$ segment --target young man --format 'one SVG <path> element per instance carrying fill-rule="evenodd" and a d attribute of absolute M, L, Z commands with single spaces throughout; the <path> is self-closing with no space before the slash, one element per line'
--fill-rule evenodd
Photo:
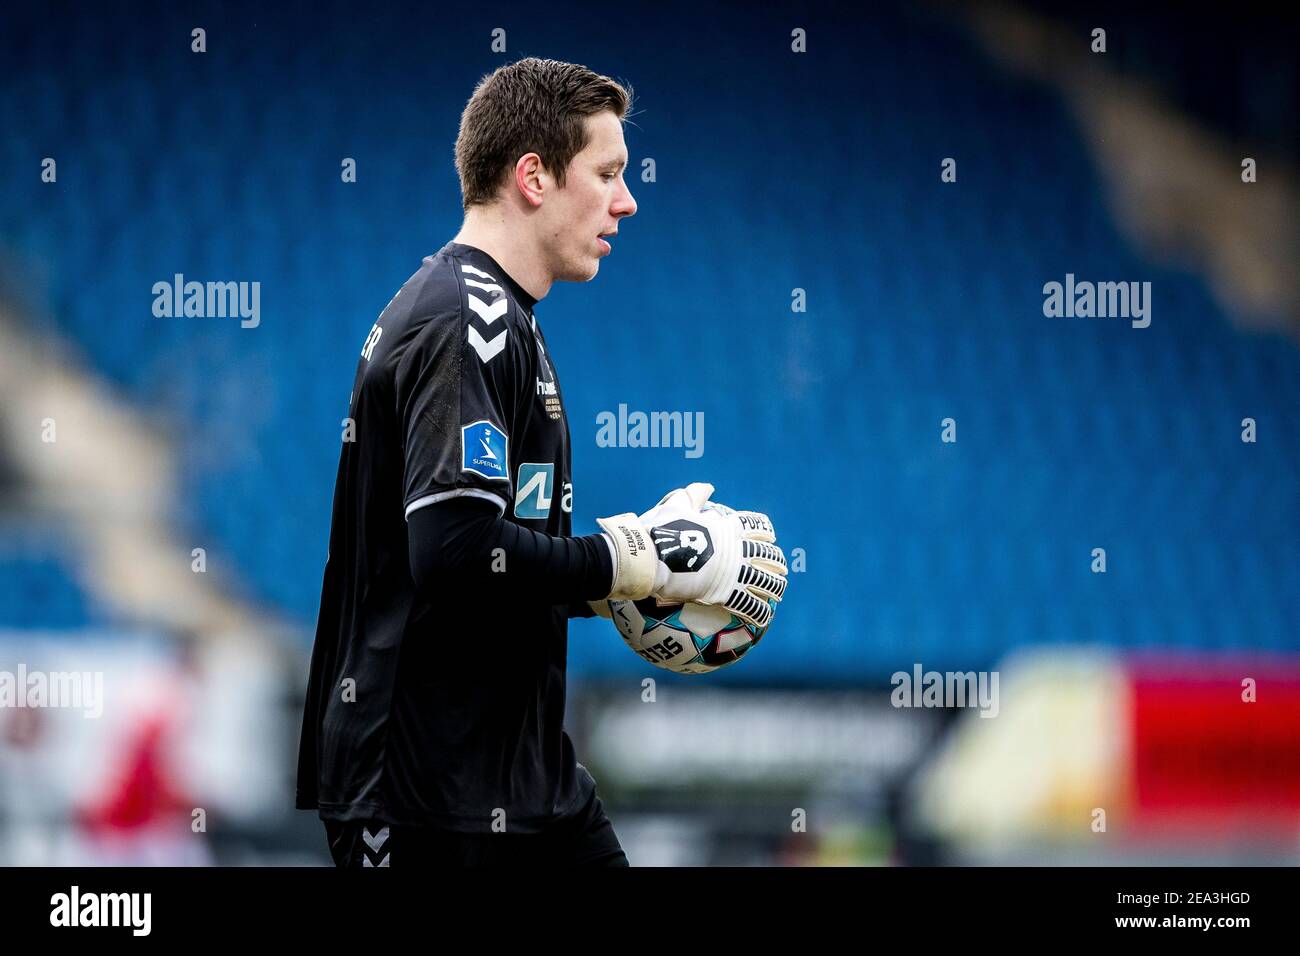
<path fill-rule="evenodd" d="M 621 846 L 564 728 L 567 618 L 590 615 L 608 599 L 694 600 L 725 605 L 752 623 L 765 626 L 785 587 L 785 562 L 765 515 L 712 510 L 707 483 L 671 492 L 650 512 L 600 519 L 601 533 L 573 538 L 570 435 L 558 379 L 533 309 L 555 281 L 593 279 L 620 223 L 638 208 L 622 177 L 628 161 L 622 128 L 631 94 L 616 82 L 573 64 L 528 58 L 497 70 L 479 83 L 463 114 L 455 154 L 466 213 L 463 228 L 401 287 L 365 338 L 350 400 L 355 439 L 344 443 L 337 475 L 329 548 L 300 745 L 296 807 L 320 812 L 337 866 L 503 865 L 628 865 Z"/>

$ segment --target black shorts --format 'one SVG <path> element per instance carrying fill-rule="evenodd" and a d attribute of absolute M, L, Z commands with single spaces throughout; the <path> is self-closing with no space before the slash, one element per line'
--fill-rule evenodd
<path fill-rule="evenodd" d="M 381 867 L 397 868 L 438 866 L 455 867 L 627 867 L 629 862 L 595 791 L 581 812 L 558 823 L 553 830 L 538 834 L 515 834 L 507 832 L 465 833 L 428 828 L 391 825 L 381 821 L 353 822 L 324 821 L 331 855 L 336 866 L 348 868 Z"/>

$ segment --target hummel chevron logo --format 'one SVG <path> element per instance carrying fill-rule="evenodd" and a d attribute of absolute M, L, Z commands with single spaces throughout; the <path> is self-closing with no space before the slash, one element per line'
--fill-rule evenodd
<path fill-rule="evenodd" d="M 495 300 L 490 304 L 471 292 L 467 292 L 466 301 L 471 311 L 489 327 L 506 313 L 510 306 L 510 301 L 494 277 L 468 264 L 462 264 L 461 269 L 465 274 L 476 276 L 485 281 L 466 278 L 466 285 L 494 295 Z M 471 325 L 468 329 L 468 341 L 485 365 L 505 348 L 507 332 L 504 328 L 496 335 L 486 340 L 481 333 Z"/>
<path fill-rule="evenodd" d="M 369 828 L 363 828 L 362 833 L 363 839 L 372 851 L 379 851 L 387 840 L 389 835 L 389 829 L 386 825 L 376 833 L 372 834 Z"/>
<path fill-rule="evenodd" d="M 505 296 L 502 288 L 494 277 L 470 265 L 462 264 L 462 272 L 477 276 L 488 281 L 482 282 L 471 279 L 465 279 L 466 285 L 500 296 L 493 304 L 489 305 L 481 299 L 471 293 L 467 295 L 468 303 L 471 309 L 489 325 L 507 311 L 509 301 Z"/>
<path fill-rule="evenodd" d="M 508 332 L 504 328 L 494 337 L 490 340 L 485 340 L 475 327 L 468 326 L 468 342 L 475 350 L 483 363 L 487 363 L 504 349 Z"/>
<path fill-rule="evenodd" d="M 486 323 L 490 324 L 505 314 L 511 300 L 503 296 L 490 305 L 484 302 L 471 292 L 467 297 L 467 303 L 473 312 Z"/>
<path fill-rule="evenodd" d="M 363 855 L 362 867 L 389 867 L 389 853 L 383 850 L 389 836 L 389 827 L 385 826 L 373 835 L 367 827 L 362 827 L 362 837 L 370 852 Z M 373 858 L 378 858 L 382 850 L 384 855 L 376 862 Z"/>
<path fill-rule="evenodd" d="M 504 294 L 504 291 L 499 284 L 482 282 L 472 279 L 465 279 L 466 286 L 471 286 L 485 291 L 491 293 L 495 293 Z"/>

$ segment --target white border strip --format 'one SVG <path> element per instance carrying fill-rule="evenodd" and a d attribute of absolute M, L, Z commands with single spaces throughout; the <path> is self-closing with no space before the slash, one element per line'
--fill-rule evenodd
<path fill-rule="evenodd" d="M 416 510 L 441 501 L 456 497 L 465 496 L 482 498 L 491 501 L 498 506 L 504 515 L 506 508 L 506 501 L 500 496 L 493 492 L 472 488 L 462 488 L 427 495 L 414 500 L 406 507 L 405 516 L 408 520 L 410 515 Z"/>

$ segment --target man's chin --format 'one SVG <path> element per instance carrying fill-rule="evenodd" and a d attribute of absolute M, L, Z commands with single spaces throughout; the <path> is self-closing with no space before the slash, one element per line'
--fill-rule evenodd
<path fill-rule="evenodd" d="M 588 282 L 595 278 L 599 270 L 601 256 L 592 256 L 581 260 L 570 260 L 564 264 L 563 271 L 554 275 L 554 281 L 579 282 Z"/>
<path fill-rule="evenodd" d="M 599 270 L 599 260 L 593 260 L 582 270 L 575 269 L 559 277 L 560 281 L 581 282 L 588 282 L 595 278 Z"/>

